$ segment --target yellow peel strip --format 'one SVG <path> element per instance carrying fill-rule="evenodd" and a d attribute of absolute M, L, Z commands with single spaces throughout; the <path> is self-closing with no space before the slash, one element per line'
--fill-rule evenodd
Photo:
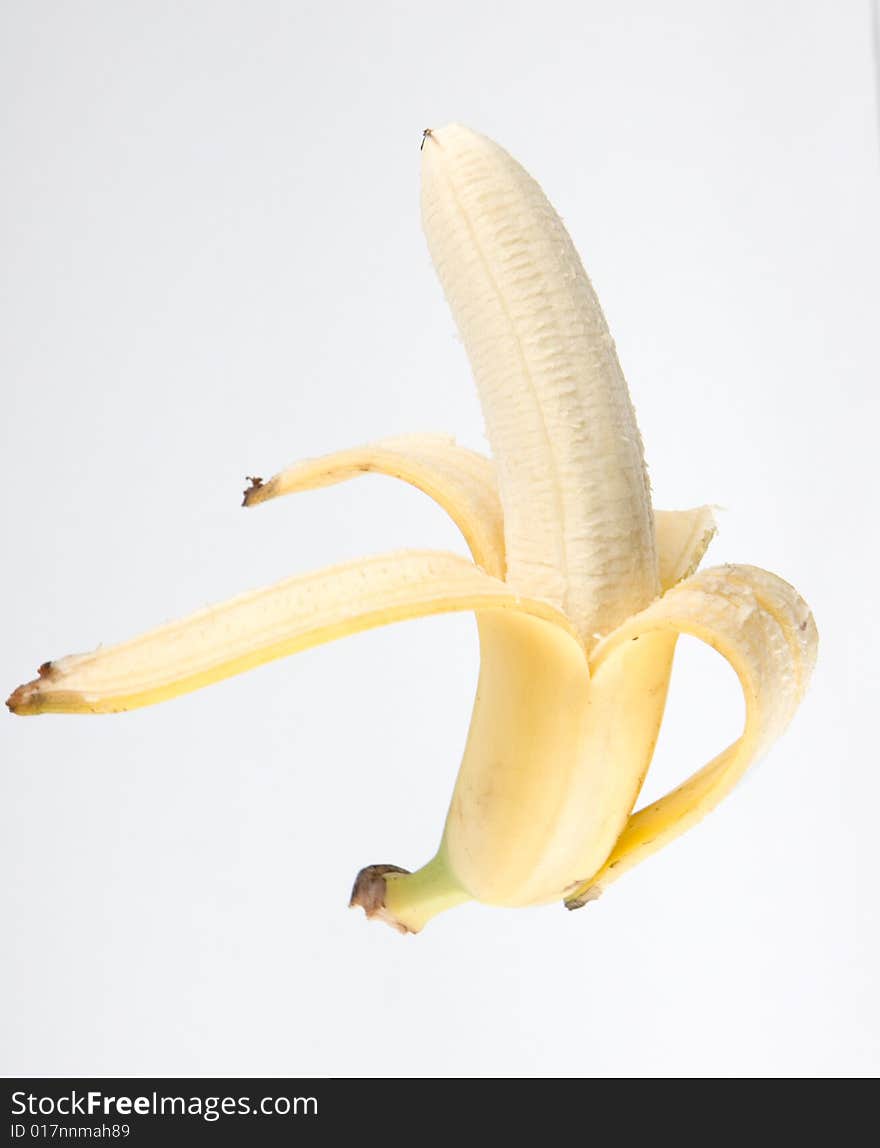
<path fill-rule="evenodd" d="M 717 530 L 712 507 L 703 506 L 681 511 L 655 511 L 655 524 L 661 592 L 665 593 L 675 585 L 695 572 Z"/>
<path fill-rule="evenodd" d="M 488 573 L 503 579 L 505 571 L 503 520 L 492 461 L 477 452 L 460 446 L 446 435 L 424 434 L 397 437 L 299 462 L 286 469 L 264 484 L 256 485 L 246 492 L 244 505 L 251 506 L 279 496 L 335 484 L 365 473 L 377 473 L 400 479 L 423 491 L 446 511 L 462 532 L 476 563 Z"/>
<path fill-rule="evenodd" d="M 815 623 L 807 605 L 790 585 L 772 574 L 754 567 L 741 565 L 712 568 L 691 577 L 626 622 L 597 647 L 590 662 L 593 674 L 604 661 L 614 658 L 630 642 L 654 631 L 693 635 L 723 654 L 738 675 L 746 700 L 746 716 L 743 734 L 716 758 L 666 796 L 632 815 L 604 865 L 593 877 L 571 893 L 566 903 L 574 908 L 596 897 L 608 884 L 689 829 L 717 805 L 786 728 L 804 694 L 816 659 L 818 638 Z"/>
<path fill-rule="evenodd" d="M 268 588 L 249 592 L 123 643 L 44 664 L 37 680 L 17 689 L 6 704 L 19 715 L 52 712 L 81 713 L 116 712 L 160 702 L 290 654 L 361 631 L 407 619 L 456 611 L 515 610 L 562 628 L 576 638 L 567 620 L 546 602 L 518 597 L 510 588 L 458 555 L 436 551 L 404 551 L 355 561 L 285 580 Z"/>

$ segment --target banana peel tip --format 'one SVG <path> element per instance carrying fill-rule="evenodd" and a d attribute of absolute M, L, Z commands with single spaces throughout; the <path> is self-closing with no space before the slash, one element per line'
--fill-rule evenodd
<path fill-rule="evenodd" d="M 42 686 L 44 682 L 53 680 L 57 675 L 53 661 L 46 661 L 38 667 L 38 678 L 21 685 L 15 689 L 5 702 L 10 712 L 19 716 L 26 716 L 40 712 L 39 699 Z"/>
<path fill-rule="evenodd" d="M 260 501 L 260 495 L 258 494 L 264 487 L 264 483 L 262 478 L 258 476 L 246 476 L 246 479 L 251 485 L 244 491 L 243 496 L 242 506 L 246 507 L 254 504 Z"/>

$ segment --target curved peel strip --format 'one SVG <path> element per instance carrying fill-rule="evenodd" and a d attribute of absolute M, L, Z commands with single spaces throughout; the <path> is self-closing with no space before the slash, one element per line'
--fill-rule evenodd
<path fill-rule="evenodd" d="M 704 506 L 681 511 L 659 511 L 654 512 L 661 592 L 665 593 L 684 579 L 691 576 L 697 569 L 717 530 L 712 507 Z"/>
<path fill-rule="evenodd" d="M 494 466 L 489 458 L 457 444 L 451 437 L 438 434 L 423 434 L 397 437 L 299 462 L 281 472 L 266 483 L 255 485 L 245 493 L 244 505 L 252 506 L 279 496 L 336 484 L 365 473 L 377 473 L 400 479 L 421 490 L 441 506 L 461 530 L 476 563 L 492 575 L 503 579 L 505 572 L 503 517 L 495 479 Z"/>
<path fill-rule="evenodd" d="M 44 664 L 38 679 L 17 689 L 6 703 L 17 714 L 118 712 L 163 701 L 290 654 L 371 628 L 418 617 L 458 611 L 507 610 L 531 616 L 575 636 L 568 621 L 546 602 L 518 597 L 507 585 L 482 571 L 465 558 L 440 551 L 405 551 L 356 561 L 285 580 L 273 586 L 249 592 L 118 645 Z"/>
<path fill-rule="evenodd" d="M 690 828 L 713 809 L 784 731 L 806 690 L 816 657 L 818 638 L 812 613 L 793 587 L 774 575 L 754 567 L 738 565 L 711 568 L 688 579 L 639 614 L 632 617 L 596 648 L 591 663 L 592 672 L 627 648 L 630 642 L 650 633 L 663 632 L 694 635 L 726 657 L 739 678 L 746 699 L 746 719 L 742 736 L 693 776 L 664 797 L 632 815 L 602 869 L 571 893 L 565 903 L 573 909 L 595 898 L 611 882 Z"/>

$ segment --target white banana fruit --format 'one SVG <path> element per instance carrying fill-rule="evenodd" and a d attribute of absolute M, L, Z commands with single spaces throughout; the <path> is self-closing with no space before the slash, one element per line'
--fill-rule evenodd
<path fill-rule="evenodd" d="M 561 900 L 571 909 L 593 900 L 618 876 L 686 830 L 719 802 L 786 726 L 807 687 L 817 650 L 817 631 L 807 606 L 785 581 L 751 566 L 727 566 L 695 573 L 715 530 L 711 509 L 653 512 L 641 441 L 628 392 L 598 301 L 563 225 L 533 179 L 496 143 L 453 124 L 424 134 L 423 217 L 428 243 L 475 373 L 494 461 L 438 435 L 408 435 L 293 465 L 265 484 L 256 479 L 244 497 L 247 506 L 372 472 L 402 479 L 433 497 L 460 527 L 474 561 L 448 553 L 409 551 L 356 561 L 252 592 L 116 646 L 43 664 L 38 679 L 18 688 L 7 703 L 16 714 L 120 711 L 158 702 L 290 653 L 371 627 L 429 614 L 474 610 L 480 635 L 481 671 L 469 737 L 436 857 L 412 874 L 393 865 L 368 866 L 356 879 L 350 903 L 406 932 L 417 932 L 437 913 L 471 899 L 505 907 Z M 746 698 L 746 726 L 736 742 L 668 796 L 633 814 L 660 728 L 678 633 L 692 634 L 719 650 L 736 670 Z"/>
<path fill-rule="evenodd" d="M 487 139 L 455 124 L 429 136 L 423 149 L 422 215 L 429 248 L 471 361 L 498 474 L 503 511 L 509 582 L 524 592 L 538 595 L 562 607 L 588 643 L 651 601 L 658 594 L 657 561 L 649 488 L 635 415 L 604 316 L 568 234 L 538 185 L 505 151 Z"/>

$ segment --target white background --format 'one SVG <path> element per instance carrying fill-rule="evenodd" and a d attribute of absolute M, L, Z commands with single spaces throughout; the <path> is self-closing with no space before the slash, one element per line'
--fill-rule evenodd
<path fill-rule="evenodd" d="M 352 876 L 369 861 L 419 866 L 435 849 L 464 741 L 478 666 L 473 620 L 452 616 L 380 630 L 276 664 L 166 705 L 113 718 L 2 718 L 2 1073 L 260 1074 L 867 1075 L 879 1069 L 877 543 L 879 159 L 869 5 L 859 2 L 485 3 L 59 3 L 6 0 L 0 19 L 3 472 L 2 679 L 10 690 L 48 658 L 114 641 L 247 588 L 351 556 L 411 545 L 464 549 L 452 526 L 425 497 L 387 480 L 368 479 L 244 513 L 238 506 L 244 475 L 391 433 L 442 429 L 479 448 L 484 442 L 475 391 L 419 230 L 418 147 L 422 127 L 458 119 L 498 139 L 536 175 L 566 220 L 603 302 L 634 395 L 659 507 L 725 506 L 711 560 L 762 564 L 794 582 L 814 607 L 823 641 L 812 691 L 787 736 L 722 810 L 581 912 L 462 907 L 406 939 L 345 909 Z M 729 669 L 694 643 L 683 642 L 651 795 L 693 770 L 736 734 L 743 710 Z"/>

